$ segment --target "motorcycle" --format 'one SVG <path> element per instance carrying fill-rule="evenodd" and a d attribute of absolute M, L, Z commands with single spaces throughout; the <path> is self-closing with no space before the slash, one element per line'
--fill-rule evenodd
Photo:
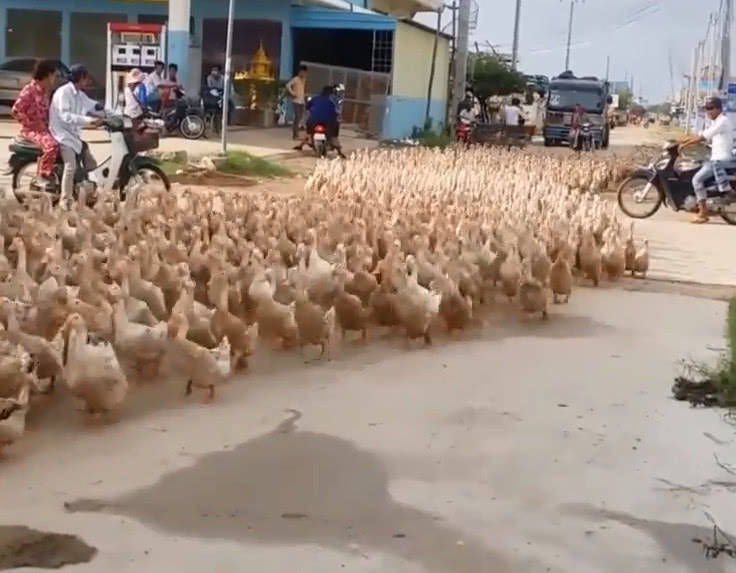
<path fill-rule="evenodd" d="M 617 192 L 618 203 L 623 212 L 633 218 L 643 219 L 650 217 L 656 213 L 663 203 L 675 211 L 683 210 L 692 211 L 697 204 L 691 180 L 703 164 L 699 162 L 677 165 L 677 161 L 680 156 L 678 144 L 669 142 L 664 146 L 662 155 L 647 166 L 633 169 L 629 177 L 622 182 Z M 736 178 L 736 164 L 726 169 L 733 190 L 725 193 L 718 192 L 714 177 L 706 182 L 707 200 L 707 207 L 710 212 L 718 215 L 731 225 L 736 225 L 736 193 L 733 189 Z"/>
<path fill-rule="evenodd" d="M 85 186 L 104 192 L 119 191 L 121 200 L 125 199 L 127 188 L 134 182 L 150 184 L 160 184 L 169 192 L 171 185 L 169 179 L 153 159 L 137 154 L 158 147 L 159 133 L 164 123 L 160 120 L 143 119 L 145 130 L 135 127 L 131 118 L 117 115 L 104 115 L 102 125 L 110 134 L 112 149 L 111 156 L 92 170 L 86 171 L 79 160 L 74 180 L 73 197 L 78 198 L 80 189 Z M 57 158 L 52 173 L 52 185 L 43 187 L 39 185 L 36 177 L 38 160 L 42 150 L 32 142 L 18 137 L 8 146 L 11 153 L 8 163 L 12 181 L 12 189 L 18 201 L 22 204 L 27 198 L 47 193 L 54 195 L 53 202 L 58 202 L 64 166 L 61 157 Z"/>
<path fill-rule="evenodd" d="M 186 139 L 195 140 L 203 137 L 206 127 L 204 116 L 200 107 L 191 104 L 187 99 L 183 93 L 179 92 L 176 100 L 173 106 L 162 111 L 162 118 L 168 135 L 178 132 Z"/>
<path fill-rule="evenodd" d="M 218 136 L 221 132 L 222 127 L 223 101 L 224 90 L 217 88 L 204 88 L 202 91 L 202 107 L 204 111 L 204 117 L 205 129 L 209 128 Z"/>
<path fill-rule="evenodd" d="M 576 151 L 592 151 L 596 146 L 594 142 L 593 135 L 592 124 L 589 122 L 584 122 L 582 126 L 573 133 L 573 143 L 572 148 Z"/>
<path fill-rule="evenodd" d="M 456 123 L 456 127 L 455 134 L 457 143 L 462 143 L 469 146 L 472 142 L 472 137 L 474 129 L 473 123 L 460 119 Z"/>
<path fill-rule="evenodd" d="M 329 148 L 329 144 L 325 126 L 321 124 L 316 124 L 313 129 L 313 133 L 311 135 L 311 141 L 312 147 L 319 157 L 327 157 Z"/>

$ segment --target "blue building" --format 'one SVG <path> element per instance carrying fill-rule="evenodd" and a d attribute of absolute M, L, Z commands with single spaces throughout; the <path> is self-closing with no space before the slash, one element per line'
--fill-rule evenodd
<path fill-rule="evenodd" d="M 289 79 L 301 62 L 310 65 L 309 91 L 313 92 L 329 81 L 340 81 L 346 85 L 346 121 L 360 125 L 382 138 L 407 136 L 413 127 L 422 124 L 426 107 L 434 32 L 411 20 L 415 12 L 439 9 L 442 0 L 236 0 L 233 42 L 233 71 L 247 70 L 260 46 L 270 59 L 272 72 L 276 78 Z M 0 22 L 4 31 L 0 36 L 0 61 L 23 57 L 55 58 L 67 63 L 85 62 L 100 85 L 104 84 L 106 60 L 106 23 L 111 22 L 168 24 L 167 61 L 179 64 L 179 77 L 190 92 L 197 92 L 211 65 L 224 65 L 228 0 L 0 0 Z M 435 123 L 445 121 L 449 61 L 449 38 L 441 34 L 430 108 Z"/>

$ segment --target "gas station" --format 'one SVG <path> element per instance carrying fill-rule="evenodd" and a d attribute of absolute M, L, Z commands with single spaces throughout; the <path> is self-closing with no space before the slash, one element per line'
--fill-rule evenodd
<path fill-rule="evenodd" d="M 430 73 L 430 57 L 436 32 L 412 20 L 415 13 L 440 9 L 442 0 L 234 0 L 232 55 L 232 79 L 245 84 L 257 79 L 261 86 L 272 82 L 275 90 L 293 75 L 301 62 L 310 66 L 307 91 L 314 94 L 327 82 L 345 83 L 347 120 L 380 137 L 408 137 L 413 126 L 423 124 Z M 178 79 L 190 96 L 198 96 L 212 65 L 225 66 L 228 0 L 0 0 L 0 24 L 6 32 L 0 35 L 0 63 L 14 58 L 41 57 L 58 59 L 67 65 L 84 62 L 90 70 L 97 90 L 109 105 L 117 96 L 121 76 L 135 66 L 148 73 L 155 58 L 179 65 Z M 449 68 L 449 37 L 441 33 L 430 107 L 435 124 L 445 122 Z"/>

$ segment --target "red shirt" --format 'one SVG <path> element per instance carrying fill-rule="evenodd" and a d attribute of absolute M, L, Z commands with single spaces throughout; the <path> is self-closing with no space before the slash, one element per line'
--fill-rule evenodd
<path fill-rule="evenodd" d="M 49 98 L 45 91 L 39 82 L 34 79 L 25 86 L 21 91 L 13 106 L 12 111 L 13 116 L 21 125 L 21 134 L 47 132 L 49 128 Z"/>

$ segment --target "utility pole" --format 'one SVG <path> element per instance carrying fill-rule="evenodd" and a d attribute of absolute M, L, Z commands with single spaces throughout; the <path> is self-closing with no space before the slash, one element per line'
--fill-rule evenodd
<path fill-rule="evenodd" d="M 515 16 L 514 35 L 513 39 L 512 60 L 512 69 L 515 70 L 517 69 L 518 56 L 519 40 L 520 20 L 521 10 L 521 0 L 516 0 L 516 9 Z"/>
<path fill-rule="evenodd" d="M 572 31 L 574 12 L 575 0 L 570 0 L 570 9 L 568 29 L 567 45 L 566 49 L 565 70 L 567 72 L 570 68 L 570 51 L 571 47 Z"/>
<path fill-rule="evenodd" d="M 451 112 L 454 124 L 455 113 L 459 102 L 463 99 L 466 87 L 467 66 L 469 43 L 471 0 L 459 0 L 457 39 L 457 47 L 455 57 L 455 71 L 453 97 Z"/>
<path fill-rule="evenodd" d="M 675 95 L 674 76 L 673 67 L 672 52 L 670 48 L 668 55 L 670 79 L 671 87 L 672 102 L 674 105 L 675 99 Z"/>
<path fill-rule="evenodd" d="M 720 83 L 719 87 L 721 91 L 726 91 L 731 80 L 731 32 L 733 16 L 733 0 L 726 0 L 724 23 L 722 35 L 721 55 L 722 63 Z"/>
<path fill-rule="evenodd" d="M 221 144 L 221 152 L 224 156 L 227 152 L 227 135 L 229 108 L 230 90 L 232 83 L 231 75 L 232 73 L 232 41 L 234 14 L 234 8 L 235 0 L 229 0 L 228 20 L 227 29 L 225 68 L 224 89 L 222 105 L 223 110 Z"/>
<path fill-rule="evenodd" d="M 695 110 L 697 102 L 697 93 L 698 89 L 697 78 L 697 73 L 699 62 L 699 45 L 694 49 L 692 70 L 689 81 L 687 108 L 686 119 L 686 129 L 689 134 L 691 127 L 691 123 L 693 116 L 693 111 Z"/>
<path fill-rule="evenodd" d="M 442 13 L 443 11 L 441 7 L 437 12 L 437 23 L 433 47 L 432 60 L 431 59 L 430 74 L 427 95 L 427 99 L 425 117 L 425 125 L 428 125 L 431 117 L 431 107 L 433 86 L 435 75 L 438 46 L 441 29 Z"/>
<path fill-rule="evenodd" d="M 609 80 L 610 68 L 610 56 L 611 55 L 607 56 L 606 65 L 606 71 L 605 78 L 607 82 Z"/>

